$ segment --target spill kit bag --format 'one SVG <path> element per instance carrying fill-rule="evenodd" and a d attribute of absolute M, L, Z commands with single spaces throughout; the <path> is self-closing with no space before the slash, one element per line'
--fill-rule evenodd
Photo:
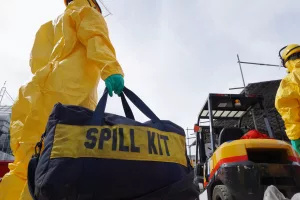
<path fill-rule="evenodd" d="M 161 120 L 146 106 L 144 102 L 131 91 L 125 87 L 121 96 L 122 102 L 126 117 L 104 112 L 108 96 L 107 88 L 94 111 L 78 106 L 56 104 L 49 118 L 46 129 L 41 140 L 36 146 L 36 152 L 28 166 L 28 187 L 34 200 L 59 200 L 63 199 L 72 200 L 108 199 L 112 200 L 129 199 L 143 200 L 154 199 L 178 199 L 193 200 L 197 198 L 198 192 L 193 182 L 193 171 L 186 153 L 185 134 L 183 129 L 170 121 Z M 124 94 L 144 114 L 151 120 L 144 123 L 141 123 L 135 120 Z"/>

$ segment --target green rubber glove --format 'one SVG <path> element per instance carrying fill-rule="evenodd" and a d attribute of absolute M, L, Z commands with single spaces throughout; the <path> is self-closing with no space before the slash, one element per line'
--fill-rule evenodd
<path fill-rule="evenodd" d="M 124 80 L 122 75 L 118 74 L 113 74 L 115 75 L 112 75 L 105 79 L 105 83 L 108 90 L 109 95 L 112 97 L 113 96 L 113 92 L 118 95 L 120 96 L 121 92 L 122 93 L 124 86 Z"/>
<path fill-rule="evenodd" d="M 292 146 L 297 153 L 300 154 L 300 139 L 296 139 L 298 140 L 291 140 L 291 142 Z"/>

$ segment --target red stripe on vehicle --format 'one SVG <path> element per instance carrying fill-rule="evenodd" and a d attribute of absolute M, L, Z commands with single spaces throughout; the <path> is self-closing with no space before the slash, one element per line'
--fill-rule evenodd
<path fill-rule="evenodd" d="M 300 163 L 300 159 L 298 157 L 292 156 L 288 156 L 288 159 L 291 161 Z"/>
<path fill-rule="evenodd" d="M 14 162 L 12 161 L 4 160 L 6 161 L 2 160 L 4 161 L 0 161 L 0 183 L 2 179 L 5 174 L 9 172 L 8 164 Z"/>
<path fill-rule="evenodd" d="M 209 175 L 209 180 L 214 176 L 215 172 L 219 169 L 222 164 L 227 163 L 237 162 L 244 161 L 248 160 L 248 156 L 246 155 L 242 155 L 244 156 L 238 156 L 230 157 L 222 159 L 217 163 L 215 167 L 211 172 L 210 177 Z"/>

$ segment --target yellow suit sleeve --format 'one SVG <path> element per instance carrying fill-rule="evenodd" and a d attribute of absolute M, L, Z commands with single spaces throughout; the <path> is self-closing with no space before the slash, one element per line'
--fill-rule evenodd
<path fill-rule="evenodd" d="M 32 74 L 35 74 L 38 70 L 42 68 L 46 65 L 48 64 L 49 58 L 52 52 L 53 46 L 53 37 L 54 39 L 52 21 L 49 21 L 40 27 L 35 36 L 35 38 L 30 57 L 30 65 Z"/>
<path fill-rule="evenodd" d="M 71 17 L 75 22 L 77 32 L 77 36 L 81 43 L 86 46 L 87 52 L 87 59 L 88 59 L 96 63 L 96 65 L 100 68 L 102 81 L 111 75 L 116 74 L 120 74 L 124 77 L 124 74 L 120 65 L 116 58 L 115 50 L 109 38 L 107 26 L 105 21 L 103 17 L 94 9 L 91 7 L 87 6 L 82 8 L 78 11 L 74 11 L 71 13 Z"/>
<path fill-rule="evenodd" d="M 295 73 L 291 73 L 286 77 L 282 80 L 277 92 L 276 98 L 275 105 L 283 120 L 285 124 L 286 129 L 286 133 L 289 139 L 291 140 L 295 140 L 300 138 L 300 102 L 299 104 L 300 96 L 299 92 L 300 90 L 299 85 L 296 80 L 299 78 Z"/>

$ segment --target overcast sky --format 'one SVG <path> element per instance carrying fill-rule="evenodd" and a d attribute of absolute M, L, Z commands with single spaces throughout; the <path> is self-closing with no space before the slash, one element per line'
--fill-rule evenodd
<path fill-rule="evenodd" d="M 125 73 L 125 85 L 136 93 L 157 114 L 159 118 L 171 120 L 184 128 L 192 128 L 199 112 L 209 92 L 222 93 L 231 92 L 227 88 L 243 86 L 237 62 L 236 54 L 238 53 L 242 61 L 260 62 L 278 64 L 278 50 L 283 46 L 290 43 L 299 43 L 299 33 L 298 16 L 300 4 L 299 0 L 280 1 L 276 0 L 216 0 L 212 1 L 196 0 L 102 0 L 113 14 L 106 18 L 110 32 L 110 37 L 117 53 L 117 57 Z M 0 58 L 1 64 L 0 85 L 7 80 L 7 88 L 12 97 L 16 99 L 19 87 L 32 77 L 29 65 L 29 57 L 36 31 L 44 23 L 55 18 L 65 10 L 63 0 L 33 0 L 27 1 L 11 0 L 2 2 L 0 16 Z M 243 67 L 246 84 L 248 83 L 280 79 L 284 77 L 287 72 L 283 69 L 258 66 L 244 65 Z M 106 111 L 123 115 L 120 100 L 116 97 L 110 99 Z M 148 120 L 139 111 L 133 108 L 137 120 L 142 121 Z M 98 91 L 102 94 L 104 87 L 104 83 L 101 80 Z M 6 97 L 2 104 L 12 104 Z"/>

